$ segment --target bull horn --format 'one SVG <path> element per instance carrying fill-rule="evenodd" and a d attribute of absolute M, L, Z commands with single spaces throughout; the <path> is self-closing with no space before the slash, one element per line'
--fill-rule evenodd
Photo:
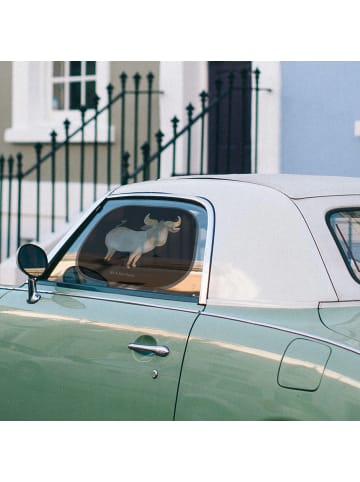
<path fill-rule="evenodd" d="M 180 216 L 178 216 L 177 221 L 175 221 L 173 225 L 175 228 L 180 227 L 182 221 Z"/>
<path fill-rule="evenodd" d="M 177 219 L 177 221 L 167 221 L 166 224 L 172 228 L 179 228 L 181 224 L 182 221 L 180 216 L 178 216 Z"/>
<path fill-rule="evenodd" d="M 144 224 L 147 225 L 154 225 L 158 223 L 159 222 L 155 219 L 151 219 L 150 217 L 150 213 L 149 213 L 145 216 L 144 220 Z"/>

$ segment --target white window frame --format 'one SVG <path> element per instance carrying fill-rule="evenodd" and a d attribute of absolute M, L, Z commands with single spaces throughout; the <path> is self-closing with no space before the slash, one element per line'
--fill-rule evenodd
<path fill-rule="evenodd" d="M 58 133 L 57 140 L 59 143 L 65 139 L 64 119 L 71 121 L 69 132 L 70 134 L 81 125 L 81 116 L 79 111 L 69 110 L 52 110 L 52 61 L 15 61 L 12 65 L 12 126 L 5 130 L 4 138 L 5 142 L 16 143 L 50 142 L 50 133 L 54 130 Z M 110 81 L 110 62 L 101 61 L 96 63 L 96 71 L 97 93 L 100 97 L 99 109 L 107 104 L 108 96 L 106 88 Z M 105 113 L 98 118 L 98 142 L 107 142 L 107 117 Z M 94 126 L 88 126 L 85 130 L 85 142 L 91 142 L 94 138 Z M 90 109 L 86 113 L 85 119 L 89 118 L 95 111 Z M 71 139 L 72 142 L 79 142 L 80 134 Z"/>
<path fill-rule="evenodd" d="M 54 86 L 58 84 L 63 85 L 64 89 L 64 102 L 66 107 L 70 102 L 70 86 L 71 82 L 79 82 L 81 86 L 80 90 L 81 94 L 81 105 L 85 105 L 85 88 L 86 82 L 90 81 L 94 81 L 98 83 L 97 73 L 93 74 L 85 74 L 86 65 L 86 61 L 81 61 L 81 71 L 79 75 L 70 75 L 70 61 L 63 61 L 64 72 L 63 75 L 54 76 L 53 72 L 53 68 L 50 72 L 50 87 L 52 90 L 52 96 Z M 53 104 L 52 107 L 54 114 L 58 112 L 64 112 L 65 108 L 63 109 L 54 109 Z"/>

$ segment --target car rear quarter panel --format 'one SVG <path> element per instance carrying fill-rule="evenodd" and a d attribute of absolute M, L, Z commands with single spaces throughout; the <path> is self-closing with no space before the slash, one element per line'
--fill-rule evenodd
<path fill-rule="evenodd" d="M 326 340 L 329 330 L 321 325 L 316 309 L 303 310 L 267 310 L 267 315 L 261 310 L 251 312 L 245 309 L 243 320 L 207 313 L 201 314 L 192 330 L 184 361 L 176 410 L 176 420 L 360 420 L 360 355 Z M 319 334 L 306 335 L 312 325 Z M 278 319 L 277 327 L 271 326 L 270 321 Z"/>

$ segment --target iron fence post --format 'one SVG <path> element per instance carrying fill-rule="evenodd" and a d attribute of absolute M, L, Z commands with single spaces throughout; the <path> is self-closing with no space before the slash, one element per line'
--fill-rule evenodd
<path fill-rule="evenodd" d="M 55 230 L 55 196 L 56 174 L 56 159 L 55 155 L 56 151 L 56 141 L 57 133 L 53 130 L 50 135 L 51 135 L 51 143 L 52 147 L 51 156 L 51 231 L 54 232 Z"/>
<path fill-rule="evenodd" d="M 149 180 L 149 162 L 150 148 L 149 143 L 145 142 L 141 147 L 143 156 L 143 180 Z"/>
<path fill-rule="evenodd" d="M 21 243 L 21 217 L 22 211 L 21 207 L 22 201 L 22 161 L 23 157 L 21 153 L 18 153 L 16 157 L 17 157 L 17 168 L 18 190 L 18 197 L 17 218 L 17 247 L 18 249 Z"/>
<path fill-rule="evenodd" d="M 191 137 L 192 121 L 192 117 L 194 109 L 194 107 L 190 102 L 186 108 L 188 115 L 188 133 L 187 154 L 187 173 L 189 176 L 191 169 Z"/>
<path fill-rule="evenodd" d="M 13 173 L 14 159 L 12 155 L 10 155 L 8 159 L 8 216 L 7 231 L 8 235 L 7 240 L 7 258 L 11 257 L 10 256 L 11 246 L 11 218 L 12 196 L 12 187 Z"/>
<path fill-rule="evenodd" d="M 124 185 L 128 184 L 129 174 L 129 160 L 130 156 L 129 152 L 125 151 L 122 158 L 121 173 L 121 184 Z"/>
<path fill-rule="evenodd" d="M 206 100 L 208 96 L 208 94 L 204 91 L 203 90 L 200 94 L 201 104 L 201 135 L 200 156 L 200 174 L 204 174 L 204 146 L 205 140 L 204 142 L 205 134 L 205 116 Z"/>
<path fill-rule="evenodd" d="M 36 241 L 39 241 L 40 237 L 40 192 L 41 170 L 41 153 L 43 145 L 40 143 L 36 143 L 34 147 L 35 147 L 36 155 Z"/>
<path fill-rule="evenodd" d="M 249 143 L 249 139 L 247 139 L 247 125 L 245 121 L 244 121 L 247 117 L 247 93 L 250 88 L 251 90 L 251 84 L 249 87 L 249 70 L 244 69 L 241 71 L 242 85 L 242 111 L 243 109 L 242 116 L 243 116 L 241 137 L 242 139 L 242 154 L 243 164 L 246 172 L 251 172 L 251 166 L 250 151 L 249 153 L 251 147 Z M 251 76 L 250 79 L 251 82 Z"/>
<path fill-rule="evenodd" d="M 80 155 L 80 212 L 84 211 L 83 210 L 84 194 L 84 186 L 85 156 L 85 140 L 84 135 L 85 137 L 84 127 L 85 115 L 87 108 L 86 106 L 82 106 L 80 107 L 81 119 L 81 132 Z"/>
<path fill-rule="evenodd" d="M 98 112 L 98 108 L 100 97 L 99 97 L 95 94 L 94 98 L 95 108 L 94 132 L 94 148 L 93 171 L 93 201 L 95 201 L 97 197 L 98 167 L 98 117 L 99 113 Z"/>
<path fill-rule="evenodd" d="M 216 95 L 217 103 L 216 101 L 215 122 L 215 173 L 218 173 L 219 167 L 219 159 L 220 137 L 220 103 L 221 99 L 220 95 L 221 91 L 222 83 L 221 79 L 217 79 L 215 82 Z"/>
<path fill-rule="evenodd" d="M 107 184 L 108 190 L 110 190 L 111 180 L 111 129 L 112 113 L 111 109 L 112 103 L 112 93 L 114 88 L 112 84 L 107 85 L 108 99 L 108 115 L 107 138 Z"/>
<path fill-rule="evenodd" d="M 149 145 L 150 150 L 151 148 L 151 141 L 152 113 L 152 97 L 153 89 L 152 91 L 153 86 L 153 82 L 154 76 L 150 71 L 147 76 L 148 84 L 148 128 L 147 141 Z"/>
<path fill-rule="evenodd" d="M 232 126 L 232 98 L 234 78 L 234 73 L 230 71 L 228 78 L 229 85 L 228 104 L 228 121 L 227 119 L 228 125 L 227 139 L 226 160 L 226 169 L 227 173 L 230 173 L 231 157 L 231 148 Z"/>
<path fill-rule="evenodd" d="M 65 220 L 68 224 L 69 220 L 69 131 L 70 121 L 66 118 L 64 122 L 65 132 Z"/>
<path fill-rule="evenodd" d="M 177 126 L 179 122 L 179 119 L 175 116 L 171 119 L 173 130 L 173 144 L 172 163 L 172 176 L 175 176 L 176 174 L 176 150 L 177 130 Z"/>
<path fill-rule="evenodd" d="M 133 77 L 134 83 L 134 121 L 134 148 L 133 152 L 134 164 L 134 170 L 136 171 L 138 164 L 138 139 L 139 117 L 139 89 L 141 78 L 140 74 L 136 73 Z M 137 182 L 137 175 L 135 175 L 134 181 Z"/>
<path fill-rule="evenodd" d="M 255 149 L 254 156 L 254 172 L 257 173 L 258 171 L 258 121 L 259 99 L 259 85 L 260 71 L 257 67 L 254 72 L 255 76 L 255 142 L 254 151 Z"/>
<path fill-rule="evenodd" d="M 124 71 L 120 76 L 121 86 L 121 129 L 120 150 L 120 157 L 122 161 L 125 151 L 125 126 L 126 104 L 126 87 L 127 75 Z"/>
<path fill-rule="evenodd" d="M 160 129 L 155 135 L 157 143 L 157 178 L 159 179 L 161 176 L 161 156 L 162 144 L 162 140 L 164 136 Z"/>

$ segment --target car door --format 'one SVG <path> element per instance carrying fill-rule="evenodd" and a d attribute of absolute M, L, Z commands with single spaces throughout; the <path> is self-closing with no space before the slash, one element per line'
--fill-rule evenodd
<path fill-rule="evenodd" d="M 173 419 L 182 362 L 189 332 L 203 306 L 200 302 L 201 286 L 204 282 L 204 265 L 207 219 L 206 209 L 198 203 L 172 199 L 127 197 L 107 200 L 75 233 L 53 258 L 46 276 L 37 284 L 41 298 L 36 304 L 28 304 L 25 290 L 13 290 L 3 297 L 0 312 L 0 369 L 2 395 L 0 399 L 0 419 L 71 420 L 167 420 Z M 145 239 L 146 249 L 137 249 L 140 239 Z M 136 244 L 130 247 L 129 239 Z M 160 233 L 161 222 L 164 230 Z"/>

